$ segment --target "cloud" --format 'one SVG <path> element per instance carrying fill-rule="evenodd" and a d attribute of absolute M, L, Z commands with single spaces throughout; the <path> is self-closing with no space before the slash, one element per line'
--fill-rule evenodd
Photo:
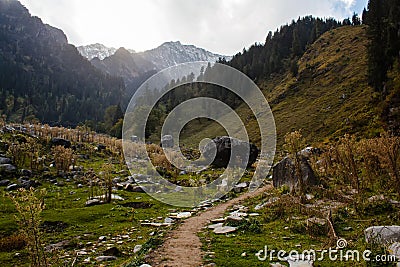
<path fill-rule="evenodd" d="M 272 0 L 151 0 L 144 1 L 138 0 L 40 0 L 21 0 L 33 14 L 42 18 L 45 22 L 62 29 L 67 35 L 71 43 L 78 45 L 99 42 L 109 46 L 132 48 L 139 51 L 155 47 L 166 41 L 178 40 L 183 43 L 196 45 L 214 52 L 231 55 L 256 42 L 263 42 L 268 31 L 277 29 L 279 26 L 299 17 L 309 15 L 342 19 L 349 16 L 357 2 L 353 0 L 282 0 L 278 1 Z"/>

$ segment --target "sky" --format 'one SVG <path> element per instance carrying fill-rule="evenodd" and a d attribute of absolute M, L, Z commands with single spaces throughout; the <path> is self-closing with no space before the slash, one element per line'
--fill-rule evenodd
<path fill-rule="evenodd" d="M 20 0 L 29 10 L 32 15 L 40 17 L 44 22 L 58 28 L 62 29 L 68 38 L 69 42 L 77 46 L 98 43 L 117 48 L 122 47 L 142 51 L 154 48 L 168 41 L 179 41 L 184 44 L 192 44 L 223 55 L 233 55 L 256 42 L 263 43 L 268 32 L 274 31 L 283 24 L 289 23 L 300 16 L 312 15 L 324 18 L 331 17 L 342 20 L 347 17 L 351 17 L 354 11 L 360 15 L 368 0 L 220 0 Z"/>

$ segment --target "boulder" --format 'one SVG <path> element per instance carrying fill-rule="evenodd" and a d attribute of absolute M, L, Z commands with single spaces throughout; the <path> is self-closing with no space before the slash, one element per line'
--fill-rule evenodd
<path fill-rule="evenodd" d="M 66 148 L 70 148 L 71 146 L 71 142 L 68 140 L 60 138 L 52 138 L 50 141 L 51 146 L 62 146 Z"/>
<path fill-rule="evenodd" d="M 19 173 L 21 176 L 32 177 L 32 171 L 27 169 L 21 169 L 19 172 Z"/>
<path fill-rule="evenodd" d="M 18 170 L 17 169 L 14 165 L 10 164 L 0 164 L 0 173 L 4 173 L 9 174 L 14 173 Z"/>
<path fill-rule="evenodd" d="M 254 164 L 258 156 L 259 150 L 254 144 L 250 143 L 234 138 L 226 136 L 217 137 L 203 147 L 202 151 L 201 151 L 205 158 L 209 160 L 213 160 L 211 165 L 217 168 L 226 168 L 228 165 L 230 160 L 232 147 L 238 147 L 239 152 L 240 152 L 238 156 L 242 162 L 248 160 L 247 166 Z M 215 158 L 211 158 L 215 155 Z"/>
<path fill-rule="evenodd" d="M 5 190 L 7 191 L 11 191 L 16 190 L 20 188 L 20 185 L 15 184 L 11 184 L 7 186 Z"/>
<path fill-rule="evenodd" d="M 170 135 L 164 135 L 163 137 L 162 135 L 160 146 L 166 148 L 172 148 L 174 145 L 174 141 L 172 136 Z"/>
<path fill-rule="evenodd" d="M 0 186 L 4 186 L 2 187 L 7 186 L 11 183 L 10 180 L 4 179 L 6 180 L 1 180 L 0 182 Z"/>
<path fill-rule="evenodd" d="M 0 164 L 11 164 L 12 163 L 11 159 L 4 157 L 0 157 Z"/>
<path fill-rule="evenodd" d="M 380 244 L 385 245 L 395 242 L 400 242 L 400 226 L 373 226 L 368 228 L 364 231 L 365 237 L 367 243 L 376 243 Z"/>
<path fill-rule="evenodd" d="M 125 186 L 125 190 L 129 192 L 145 193 L 144 189 L 140 186 L 139 186 L 132 184 L 128 184 Z"/>
<path fill-rule="evenodd" d="M 294 161 L 290 157 L 286 157 L 283 159 L 273 167 L 273 183 L 274 187 L 280 187 L 286 184 L 290 189 L 291 192 L 299 186 L 298 182 L 299 180 L 296 174 L 295 165 Z M 317 185 L 318 181 L 308 161 L 305 157 L 301 157 L 301 169 L 303 184 L 306 188 L 312 186 Z"/>
<path fill-rule="evenodd" d="M 21 185 L 21 187 L 27 190 L 29 190 L 31 188 L 37 188 L 35 187 L 39 186 L 36 182 L 31 180 L 26 180 L 28 181 L 24 181 Z"/>

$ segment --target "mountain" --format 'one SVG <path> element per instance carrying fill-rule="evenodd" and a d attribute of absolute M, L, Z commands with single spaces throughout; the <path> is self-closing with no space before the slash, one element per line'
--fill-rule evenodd
<path fill-rule="evenodd" d="M 215 62 L 221 58 L 225 58 L 228 62 L 232 57 L 216 54 L 208 51 L 202 48 L 199 48 L 193 45 L 184 45 L 177 41 L 175 42 L 166 42 L 156 48 L 143 52 L 138 53 L 141 57 L 155 65 L 158 70 L 159 70 L 181 63 L 199 61 L 206 61 Z"/>
<path fill-rule="evenodd" d="M 101 60 L 114 54 L 117 50 L 116 48 L 112 47 L 106 47 L 106 46 L 102 44 L 96 43 L 97 44 L 92 44 L 84 46 L 78 46 L 77 48 L 81 55 L 88 59 L 89 60 L 91 60 L 97 57 Z M 130 49 L 129 52 L 131 53 L 135 53 L 135 51 Z"/>
<path fill-rule="evenodd" d="M 8 120 L 20 122 L 27 120 L 38 120 L 44 123 L 70 125 L 75 125 L 81 122 L 90 121 L 100 122 L 103 118 L 105 109 L 110 106 L 117 105 L 121 100 L 124 89 L 124 84 L 122 79 L 104 73 L 95 68 L 86 58 L 82 57 L 74 46 L 69 44 L 64 33 L 60 30 L 43 23 L 40 18 L 31 16 L 28 10 L 17 0 L 0 0 L 0 113 L 7 116 Z"/>
<path fill-rule="evenodd" d="M 122 47 L 117 50 L 111 55 L 104 57 L 107 54 L 112 52 L 114 48 L 108 48 L 99 44 L 81 47 L 78 48 L 81 54 L 91 60 L 92 65 L 103 72 L 110 75 L 122 77 L 124 80 L 126 88 L 124 100 L 122 104 L 125 105 L 130 98 L 142 83 L 158 71 L 171 66 L 181 63 L 197 61 L 208 61 L 215 62 L 222 58 L 229 61 L 232 57 L 218 55 L 192 45 L 183 45 L 179 42 L 166 42 L 158 47 L 144 52 L 137 53 Z"/>

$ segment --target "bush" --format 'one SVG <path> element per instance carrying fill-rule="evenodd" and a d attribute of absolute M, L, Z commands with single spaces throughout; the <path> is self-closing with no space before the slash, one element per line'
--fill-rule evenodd
<path fill-rule="evenodd" d="M 15 250 L 19 250 L 23 249 L 26 245 L 27 243 L 25 237 L 21 234 L 17 233 L 19 234 L 14 234 L 10 236 L 5 236 L 7 237 L 0 238 L 0 252 L 10 252 Z"/>

